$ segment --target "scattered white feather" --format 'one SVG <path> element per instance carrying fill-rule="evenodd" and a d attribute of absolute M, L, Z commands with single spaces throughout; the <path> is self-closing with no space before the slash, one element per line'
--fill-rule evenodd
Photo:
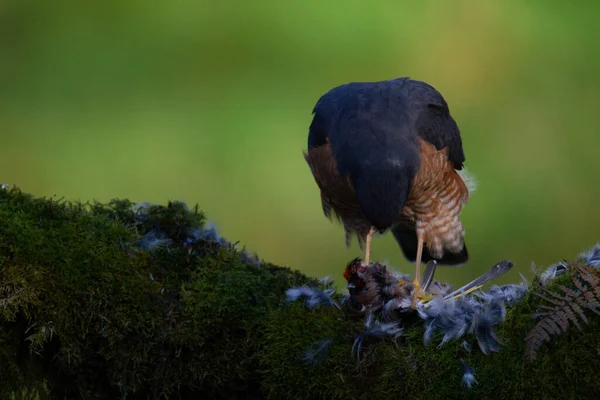
<path fill-rule="evenodd" d="M 466 363 L 463 359 L 459 360 L 461 361 L 463 368 L 462 385 L 467 388 L 470 389 L 474 386 L 478 384 L 477 380 L 475 378 L 475 374 L 472 368 L 466 364 Z"/>
<path fill-rule="evenodd" d="M 292 287 L 286 291 L 287 302 L 293 302 L 300 299 L 303 299 L 306 306 L 311 309 L 321 306 L 332 306 L 340 310 L 340 308 L 336 301 L 332 297 L 335 292 L 335 289 L 328 289 L 322 290 L 318 288 L 304 285 L 299 287 Z"/>
<path fill-rule="evenodd" d="M 386 337 L 397 338 L 402 334 L 403 328 L 399 327 L 399 322 L 382 322 L 374 319 L 372 312 L 369 312 L 364 323 L 366 329 L 360 334 L 358 336 L 355 340 L 350 353 L 354 356 L 355 352 L 357 358 L 360 359 L 360 355 L 363 343 L 366 337 L 382 338 Z"/>
<path fill-rule="evenodd" d="M 424 345 L 429 344 L 435 332 L 439 330 L 444 334 L 438 348 L 451 340 L 460 338 L 467 333 L 474 334 L 480 348 L 484 354 L 499 350 L 502 344 L 495 332 L 494 328 L 502 323 L 506 317 L 506 307 L 518 304 L 527 292 L 527 285 L 524 280 L 521 284 L 512 284 L 500 286 L 494 285 L 486 292 L 480 292 L 462 296 L 457 299 L 451 298 L 445 301 L 442 296 L 437 296 L 427 303 L 420 304 L 417 309 L 419 316 L 425 321 Z"/>
<path fill-rule="evenodd" d="M 543 272 L 539 276 L 539 278 L 543 287 L 546 287 L 548 281 L 557 277 L 561 275 L 568 270 L 569 266 L 566 262 L 561 261 L 550 266 Z"/>
<path fill-rule="evenodd" d="M 332 340 L 327 339 L 318 341 L 315 346 L 310 348 L 306 349 L 302 357 L 302 361 L 306 364 L 311 365 L 317 365 L 321 363 L 326 358 L 328 351 L 332 344 Z"/>
<path fill-rule="evenodd" d="M 591 267 L 596 268 L 600 267 L 600 242 L 587 251 L 581 253 L 578 257 L 579 261 L 584 264 Z"/>
<path fill-rule="evenodd" d="M 469 194 L 473 194 L 476 191 L 477 187 L 477 182 L 473 174 L 465 168 L 464 169 L 464 166 L 462 170 L 457 171 L 459 175 L 468 188 Z"/>

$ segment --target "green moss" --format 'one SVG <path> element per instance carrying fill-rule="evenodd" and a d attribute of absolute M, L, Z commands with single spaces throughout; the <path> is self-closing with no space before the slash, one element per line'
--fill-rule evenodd
<path fill-rule="evenodd" d="M 260 266 L 248 264 L 240 252 L 226 243 L 202 239 L 188 241 L 204 228 L 205 216 L 197 209 L 189 209 L 182 203 L 136 208 L 127 200 L 116 200 L 106 204 L 83 204 L 35 198 L 15 189 L 0 192 L 0 374 L 0 397 L 29 398 L 31 393 L 52 398 L 158 398 L 163 397 L 304 399 L 308 398 L 355 399 L 380 398 L 441 399 L 600 398 L 600 386 L 595 373 L 600 367 L 600 331 L 597 318 L 581 332 L 575 329 L 554 338 L 540 350 L 536 363 L 524 361 L 525 337 L 535 322 L 531 318 L 540 300 L 529 294 L 509 315 L 497 332 L 505 344 L 500 352 L 485 357 L 468 334 L 465 338 L 474 347 L 470 353 L 457 341 L 440 348 L 433 344 L 424 348 L 422 323 L 416 316 L 404 322 L 404 335 L 394 341 L 366 339 L 359 361 L 350 354 L 355 337 L 365 329 L 362 321 L 332 307 L 306 308 L 301 302 L 285 303 L 285 292 L 289 287 L 307 284 L 330 287 L 291 269 L 264 263 Z M 325 361 L 312 366 L 301 359 L 306 350 L 321 340 L 331 340 Z M 474 369 L 479 384 L 469 391 L 461 386 L 461 357 Z M 151 231 L 161 232 L 170 244 L 148 248 L 139 242 Z"/>

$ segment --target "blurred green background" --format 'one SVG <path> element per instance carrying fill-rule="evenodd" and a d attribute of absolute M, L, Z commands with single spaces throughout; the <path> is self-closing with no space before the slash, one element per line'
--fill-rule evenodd
<path fill-rule="evenodd" d="M 318 189 L 302 157 L 313 105 L 329 88 L 351 81 L 372 81 L 407 76 L 430 83 L 444 95 L 461 129 L 468 166 L 480 185 L 462 214 L 472 261 L 460 269 L 442 268 L 437 277 L 459 285 L 507 257 L 518 266 L 499 282 L 519 281 L 519 271 L 530 277 L 530 263 L 545 264 L 572 257 L 600 240 L 598 149 L 600 145 L 600 29 L 596 26 L 600 3 L 547 1 L 337 1 L 124 1 L 56 1 L 0 0 L 0 180 L 37 195 L 105 201 L 115 197 L 162 203 L 179 199 L 201 206 L 225 237 L 245 245 L 263 258 L 320 277 L 329 275 L 342 285 L 341 269 L 351 259 L 362 254 L 355 242 L 346 250 L 342 227 L 322 216 Z M 390 234 L 373 241 L 374 259 L 387 260 L 397 269 L 413 273 Z"/>

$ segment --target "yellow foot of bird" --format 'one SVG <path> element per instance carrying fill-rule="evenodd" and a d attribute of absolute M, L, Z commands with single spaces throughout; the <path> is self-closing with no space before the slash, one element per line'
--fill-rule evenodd
<path fill-rule="evenodd" d="M 419 300 L 424 300 L 428 298 L 426 294 L 422 289 L 419 281 L 415 279 L 412 283 L 414 288 L 412 304 L 412 308 L 415 309 L 417 304 Z"/>

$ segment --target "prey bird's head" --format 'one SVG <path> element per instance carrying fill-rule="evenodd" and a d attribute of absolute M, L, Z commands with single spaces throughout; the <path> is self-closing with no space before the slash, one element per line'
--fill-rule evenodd
<path fill-rule="evenodd" d="M 346 267 L 343 275 L 347 282 L 347 287 L 352 291 L 359 291 L 363 290 L 366 284 L 364 273 L 369 267 L 365 267 L 362 262 L 359 258 L 355 258 L 355 259 L 349 262 Z"/>

